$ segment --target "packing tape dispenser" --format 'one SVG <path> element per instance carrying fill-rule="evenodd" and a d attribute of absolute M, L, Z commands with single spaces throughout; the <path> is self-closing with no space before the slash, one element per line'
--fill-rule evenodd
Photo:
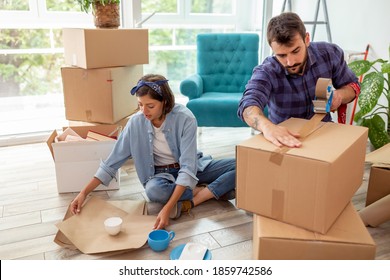
<path fill-rule="evenodd" d="M 316 98 L 313 102 L 314 110 L 315 113 L 329 113 L 330 111 L 331 106 L 333 97 L 334 88 L 332 84 L 332 80 L 327 78 L 319 78 L 317 81 L 316 85 L 315 94 Z"/>

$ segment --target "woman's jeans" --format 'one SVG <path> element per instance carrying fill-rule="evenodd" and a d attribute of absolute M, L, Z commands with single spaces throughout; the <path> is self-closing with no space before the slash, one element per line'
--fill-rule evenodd
<path fill-rule="evenodd" d="M 223 195 L 231 190 L 235 189 L 235 182 L 236 176 L 235 159 L 222 159 L 220 160 L 212 160 L 210 164 L 202 171 L 197 173 L 197 178 L 199 179 L 198 184 L 208 184 L 208 188 L 213 194 L 216 199 L 218 199 Z M 151 201 L 165 204 L 171 196 L 176 186 L 175 181 L 172 181 L 165 178 L 158 177 L 154 177 L 146 183 L 145 188 L 146 194 Z M 156 168 L 154 173 L 170 173 L 175 178 L 177 178 L 179 168 Z M 192 189 L 187 188 L 180 198 L 179 200 L 193 200 L 193 193 Z"/>

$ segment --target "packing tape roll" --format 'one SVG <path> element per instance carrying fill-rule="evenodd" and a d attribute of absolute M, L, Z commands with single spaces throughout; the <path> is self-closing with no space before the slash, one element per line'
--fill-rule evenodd
<path fill-rule="evenodd" d="M 326 115 L 325 113 L 315 113 L 312 118 L 300 129 L 299 134 L 300 134 L 300 138 L 303 139 L 309 135 L 314 131 L 316 130 L 319 124 Z"/>
<path fill-rule="evenodd" d="M 329 97 L 327 96 L 328 90 L 327 91 L 328 86 L 332 86 L 332 80 L 327 78 L 319 78 L 317 81 L 315 91 L 315 96 L 319 99 L 323 99 L 327 100 Z"/>

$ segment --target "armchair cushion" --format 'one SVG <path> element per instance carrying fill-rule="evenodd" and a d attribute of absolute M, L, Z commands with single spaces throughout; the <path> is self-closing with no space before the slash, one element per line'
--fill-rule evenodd
<path fill-rule="evenodd" d="M 247 126 L 237 115 L 237 110 L 238 104 L 242 96 L 242 92 L 229 93 L 229 95 L 223 92 L 207 92 L 203 93 L 201 98 L 196 98 L 191 100 L 187 103 L 187 107 L 191 110 L 196 117 L 199 126 L 226 127 L 238 127 Z"/>

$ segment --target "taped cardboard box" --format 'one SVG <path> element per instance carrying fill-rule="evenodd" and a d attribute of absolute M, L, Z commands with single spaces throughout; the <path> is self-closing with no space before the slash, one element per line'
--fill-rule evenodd
<path fill-rule="evenodd" d="M 63 39 L 65 62 L 68 65 L 80 67 L 86 69 L 111 67 L 141 64 L 149 64 L 148 29 L 93 29 L 71 28 L 63 28 Z"/>
<path fill-rule="evenodd" d="M 62 67 L 61 72 L 62 77 L 66 120 L 70 120 L 113 124 L 134 113 L 138 107 L 138 102 L 136 97 L 130 94 L 131 88 L 136 85 L 139 79 L 143 74 L 143 65 L 134 65 L 136 66 L 93 69 L 87 70 L 74 67 Z"/>
<path fill-rule="evenodd" d="M 367 128 L 356 126 L 350 126 L 332 123 L 322 123 L 303 140 L 303 147 L 281 151 L 261 135 L 257 135 L 236 146 L 237 174 L 237 192 L 236 199 L 237 207 L 259 215 L 265 216 L 310 230 L 325 234 L 348 203 L 362 182 L 367 139 Z M 307 120 L 292 118 L 280 124 L 294 131 L 298 131 L 306 124 Z"/>
<path fill-rule="evenodd" d="M 59 193 L 80 192 L 94 176 L 99 166 L 100 162 L 108 156 L 115 145 L 116 141 L 89 141 L 55 142 L 55 138 L 58 136 L 57 131 L 53 131 L 47 141 L 47 144 L 52 154 L 55 166 L 56 173 L 57 187 Z M 108 186 L 99 185 L 95 190 L 114 190 L 119 189 L 120 179 L 120 172 L 119 169 L 116 175 L 117 180 L 113 179 Z M 95 125 L 92 130 L 107 135 L 109 134 L 117 129 L 117 125 Z M 71 127 L 77 134 L 84 138 L 86 138 L 88 132 L 91 128 L 91 126 L 79 126 L 75 127 Z"/>
<path fill-rule="evenodd" d="M 253 255 L 254 259 L 270 260 L 366 260 L 375 259 L 376 251 L 376 245 L 353 206 L 350 202 L 333 225 L 325 235 L 317 233 L 265 217 L 258 215 L 253 216 L 254 221 L 253 228 Z"/>

